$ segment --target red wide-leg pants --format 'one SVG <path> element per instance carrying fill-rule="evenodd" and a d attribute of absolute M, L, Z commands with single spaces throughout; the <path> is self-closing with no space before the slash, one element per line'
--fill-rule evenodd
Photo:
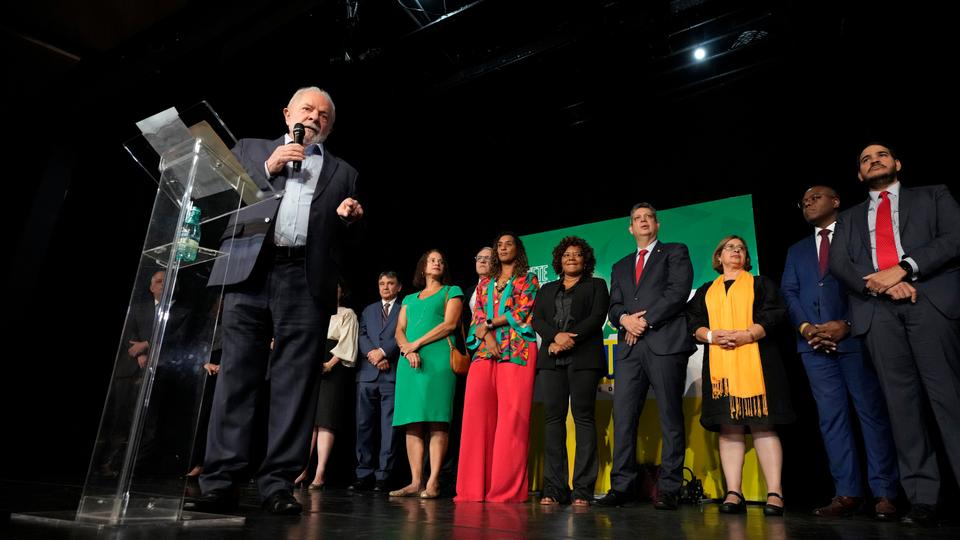
<path fill-rule="evenodd" d="M 461 437 L 456 502 L 476 501 L 520 503 L 526 501 L 528 492 L 528 476 L 527 472 L 531 410 L 536 361 L 536 342 L 529 342 L 528 363 L 524 366 L 508 362 L 496 362 L 489 360 L 479 360 L 472 362 L 467 378 Z"/>

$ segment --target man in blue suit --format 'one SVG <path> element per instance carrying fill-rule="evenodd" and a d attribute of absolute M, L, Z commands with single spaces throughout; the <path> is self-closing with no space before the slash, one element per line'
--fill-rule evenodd
<path fill-rule="evenodd" d="M 331 154 L 324 145 L 335 120 L 335 107 L 328 93 L 313 86 L 295 91 L 283 113 L 288 132 L 277 140 L 241 139 L 232 151 L 258 186 L 284 191 L 282 195 L 239 210 L 228 225 L 219 250 L 230 255 L 215 260 L 208 285 L 224 287 L 221 370 L 212 405 L 203 475 L 199 478 L 203 496 L 185 502 L 184 509 L 205 512 L 228 512 L 237 509 L 237 488 L 244 476 L 253 471 L 264 509 L 274 514 L 299 515 L 303 508 L 292 495 L 293 481 L 304 468 L 309 452 L 314 413 L 310 397 L 323 353 L 330 316 L 337 309 L 337 280 L 343 261 L 342 249 L 349 225 L 362 217 L 364 211 L 356 199 L 358 174 L 352 166 Z M 269 387 L 266 454 L 261 463 L 252 462 L 251 450 L 256 405 L 265 380 Z M 300 123 L 305 131 L 301 144 L 295 141 L 295 128 Z"/>
<path fill-rule="evenodd" d="M 359 348 L 365 360 L 358 361 L 357 378 L 357 459 L 356 480 L 352 487 L 355 492 L 372 488 L 377 492 L 386 492 L 386 483 L 393 466 L 396 436 L 392 423 L 394 407 L 396 368 L 400 350 L 396 342 L 395 333 L 401 307 L 397 301 L 402 287 L 395 272 L 389 271 L 380 274 L 378 283 L 381 300 L 366 307 L 362 313 L 360 321 Z M 379 459 L 374 461 L 374 443 L 378 425 L 380 434 Z"/>
<path fill-rule="evenodd" d="M 835 191 L 827 186 L 814 186 L 806 191 L 800 203 L 804 218 L 815 227 L 815 235 L 806 237 L 789 248 L 781 285 L 781 290 L 794 326 L 798 329 L 797 344 L 817 405 L 821 430 L 835 487 L 835 496 L 828 505 L 814 510 L 814 514 L 823 517 L 848 517 L 863 505 L 861 470 L 851 424 L 848 397 L 852 398 L 863 431 L 870 488 L 876 500 L 873 511 L 878 520 L 896 519 L 897 469 L 889 419 L 877 375 L 864 357 L 860 337 L 850 337 L 847 290 L 828 270 L 831 237 L 836 223 L 840 201 Z"/>

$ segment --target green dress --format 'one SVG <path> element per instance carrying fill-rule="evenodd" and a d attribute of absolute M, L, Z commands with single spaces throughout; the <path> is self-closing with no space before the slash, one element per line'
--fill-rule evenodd
<path fill-rule="evenodd" d="M 420 348 L 421 367 L 416 370 L 411 368 L 405 357 L 400 357 L 397 370 L 393 422 L 394 427 L 419 422 L 451 422 L 456 376 L 450 368 L 450 350 L 447 339 L 443 338 Z M 420 292 L 406 296 L 401 304 L 406 307 L 406 339 L 413 342 L 444 321 L 445 299 L 462 298 L 463 294 L 458 286 L 444 286 L 435 293 L 423 299 L 419 298 Z"/>

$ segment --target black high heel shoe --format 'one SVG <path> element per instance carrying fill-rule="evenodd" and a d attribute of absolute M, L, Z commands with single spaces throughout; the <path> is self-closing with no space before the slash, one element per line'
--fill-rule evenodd
<path fill-rule="evenodd" d="M 741 493 L 734 491 L 728 491 L 726 495 L 735 495 L 739 500 L 737 503 L 724 502 L 719 505 L 719 512 L 727 514 L 742 514 L 746 512 L 746 501 Z"/>
<path fill-rule="evenodd" d="M 765 516 L 772 516 L 776 517 L 784 515 L 784 506 L 771 505 L 770 503 L 766 503 L 763 508 L 763 512 Z M 767 497 L 775 497 L 779 499 L 781 503 L 785 502 L 782 496 L 778 493 L 772 492 L 767 493 Z"/>

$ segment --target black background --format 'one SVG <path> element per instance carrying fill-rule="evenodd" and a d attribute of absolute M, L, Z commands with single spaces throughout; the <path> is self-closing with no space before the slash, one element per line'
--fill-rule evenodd
<path fill-rule="evenodd" d="M 128 157 L 120 144 L 136 134 L 134 123 L 170 106 L 185 107 L 206 99 L 238 137 L 276 138 L 285 130 L 281 112 L 295 88 L 314 84 L 329 90 L 337 104 L 337 122 L 327 147 L 360 170 L 368 231 L 349 275 L 356 309 L 376 299 L 375 279 L 380 270 L 396 269 L 407 284 L 419 254 L 432 246 L 444 250 L 458 283 L 473 282 L 473 254 L 503 229 L 525 234 L 624 216 L 635 201 L 649 201 L 660 209 L 752 193 L 763 272 L 779 281 L 786 247 L 809 232 L 795 205 L 806 186 L 823 183 L 838 188 L 844 208 L 865 197 L 855 177 L 855 157 L 866 139 L 891 140 L 904 163 L 903 180 L 910 184 L 953 183 L 956 108 L 949 17 L 937 3 L 708 2 L 677 12 L 678 2 L 517 2 L 486 0 L 421 29 L 393 2 L 361 3 L 356 20 L 345 17 L 342 2 L 249 3 L 245 8 L 223 2 L 170 2 L 167 11 L 105 45 L 89 36 L 108 36 L 112 22 L 136 18 L 137 12 L 117 12 L 81 28 L 63 22 L 76 14 L 55 1 L 17 8 L 4 34 L 5 217 L 8 242 L 3 268 L 4 331 L 2 478 L 83 478 L 93 443 L 156 186 Z M 787 355 L 801 422 L 785 430 L 785 488 L 796 502 L 821 502 L 833 492 L 800 359 Z M 724 34 L 705 63 L 694 65 L 685 47 Z M 742 30 L 765 30 L 765 38 L 719 55 Z M 81 53 L 79 61 L 35 46 L 25 35 Z"/>

